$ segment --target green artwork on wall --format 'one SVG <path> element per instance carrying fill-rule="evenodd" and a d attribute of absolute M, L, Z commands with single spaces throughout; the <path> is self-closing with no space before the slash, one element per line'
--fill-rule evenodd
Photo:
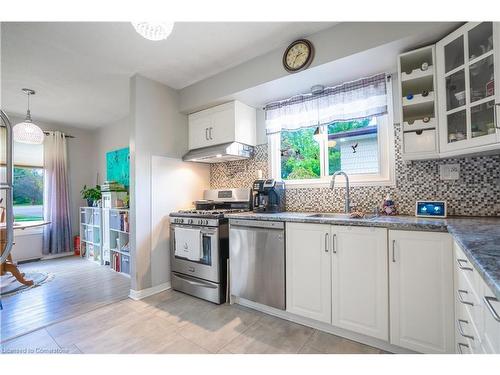
<path fill-rule="evenodd" d="M 122 184 L 128 188 L 129 186 L 129 179 L 130 157 L 130 151 L 128 147 L 112 151 L 106 153 L 107 175 L 107 181 L 115 181 Z"/>

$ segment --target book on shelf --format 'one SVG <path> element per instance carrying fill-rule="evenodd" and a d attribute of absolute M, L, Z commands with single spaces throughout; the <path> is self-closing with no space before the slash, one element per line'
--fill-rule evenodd
<path fill-rule="evenodd" d="M 105 181 L 101 186 L 101 191 L 103 192 L 122 191 L 126 191 L 126 189 L 124 185 L 119 183 L 115 181 Z"/>

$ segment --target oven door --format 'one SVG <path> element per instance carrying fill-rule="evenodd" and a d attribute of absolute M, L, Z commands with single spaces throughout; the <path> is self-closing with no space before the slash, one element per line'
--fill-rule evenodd
<path fill-rule="evenodd" d="M 171 224 L 170 229 L 170 252 L 172 271 L 211 281 L 216 283 L 220 282 L 219 267 L 219 233 L 218 228 L 210 227 L 203 227 Z M 200 229 L 201 240 L 203 257 L 198 261 L 189 260 L 175 255 L 175 248 L 176 244 L 175 235 L 175 227 L 192 228 Z"/>

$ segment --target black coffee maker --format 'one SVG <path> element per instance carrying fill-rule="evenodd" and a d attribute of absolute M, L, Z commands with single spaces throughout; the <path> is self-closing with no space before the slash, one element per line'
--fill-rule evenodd
<path fill-rule="evenodd" d="M 253 212 L 274 213 L 284 211 L 285 204 L 284 187 L 284 183 L 273 179 L 269 179 L 265 180 L 256 180 L 253 184 Z"/>

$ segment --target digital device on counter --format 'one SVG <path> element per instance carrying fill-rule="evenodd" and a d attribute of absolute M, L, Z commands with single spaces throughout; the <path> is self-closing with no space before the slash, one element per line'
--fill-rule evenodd
<path fill-rule="evenodd" d="M 447 212 L 446 201 L 416 201 L 416 208 L 415 217 L 441 218 L 447 218 Z"/>

